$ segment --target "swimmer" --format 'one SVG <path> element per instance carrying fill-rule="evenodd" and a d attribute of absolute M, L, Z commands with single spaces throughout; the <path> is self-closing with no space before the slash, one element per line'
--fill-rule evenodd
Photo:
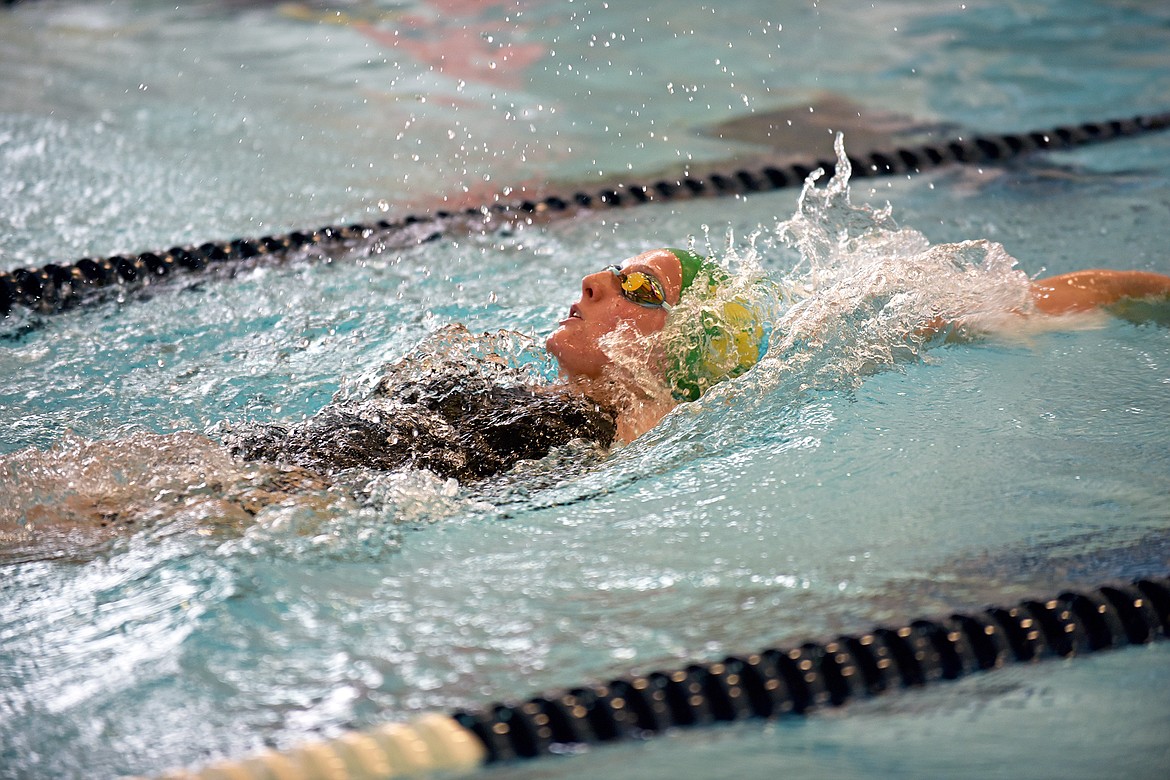
<path fill-rule="evenodd" d="M 46 453 L 31 449 L 0 457 L 0 471 L 26 475 L 15 483 L 25 492 L 0 508 L 0 560 L 58 556 L 64 544 L 80 552 L 118 532 L 179 520 L 200 528 L 242 527 L 268 507 L 305 508 L 315 515 L 350 512 L 371 475 L 409 468 L 470 484 L 508 471 L 523 460 L 540 460 L 558 447 L 585 440 L 605 450 L 616 443 L 629 443 L 657 425 L 677 405 L 699 399 L 709 388 L 746 373 L 765 355 L 772 324 L 765 281 L 744 282 L 710 259 L 686 249 L 655 249 L 583 277 L 580 296 L 546 340 L 546 349 L 557 360 L 561 383 L 537 387 L 530 376 L 489 360 L 485 371 L 442 360 L 432 364 L 416 353 L 387 368 L 371 395 L 356 400 L 337 398 L 309 419 L 287 424 L 223 425 L 208 436 L 187 432 L 165 435 L 139 433 L 126 442 L 65 442 Z M 1170 303 L 1170 275 L 1097 269 L 1039 279 L 1030 283 L 1031 309 L 1019 315 L 1063 325 L 1063 317 L 1141 302 Z M 476 340 L 460 326 L 449 326 L 438 338 Z M 91 544 L 84 541 L 84 529 L 93 529 Z"/>

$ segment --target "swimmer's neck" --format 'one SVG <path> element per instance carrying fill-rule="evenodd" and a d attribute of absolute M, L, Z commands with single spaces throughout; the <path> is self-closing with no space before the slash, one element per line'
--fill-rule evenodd
<path fill-rule="evenodd" d="M 652 395 L 633 383 L 618 381 L 611 378 L 597 378 L 585 376 L 568 377 L 563 386 L 570 392 L 587 397 L 600 406 L 614 413 L 616 426 L 615 443 L 628 444 L 653 428 L 677 405 L 668 394 Z"/>

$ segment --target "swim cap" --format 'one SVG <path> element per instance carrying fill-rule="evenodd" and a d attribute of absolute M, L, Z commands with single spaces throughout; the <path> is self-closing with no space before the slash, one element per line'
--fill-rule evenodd
<path fill-rule="evenodd" d="M 667 345 L 668 360 L 667 383 L 675 400 L 695 401 L 714 384 L 743 374 L 758 362 L 767 349 L 767 334 L 762 308 L 746 294 L 727 298 L 720 297 L 721 288 L 731 275 L 713 261 L 689 250 L 669 248 L 681 264 L 682 279 L 679 303 L 688 316 L 675 324 Z"/>
<path fill-rule="evenodd" d="M 670 252 L 679 260 L 682 271 L 682 278 L 680 292 L 680 296 L 687 291 L 700 271 L 704 270 L 711 271 L 721 271 L 718 266 L 690 250 L 670 248 L 666 250 Z"/>

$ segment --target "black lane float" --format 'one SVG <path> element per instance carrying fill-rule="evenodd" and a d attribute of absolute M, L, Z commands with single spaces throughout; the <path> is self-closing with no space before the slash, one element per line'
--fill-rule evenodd
<path fill-rule="evenodd" d="M 921 619 L 821 642 L 813 641 L 592 684 L 588 684 L 527 699 L 490 704 L 482 708 L 421 715 L 408 722 L 388 724 L 281 752 L 269 751 L 241 760 L 223 761 L 193 770 L 175 770 L 160 776 L 172 780 L 236 780 L 334 778 L 338 780 L 383 780 L 437 771 L 468 770 L 477 766 L 579 752 L 583 746 L 648 738 L 679 729 L 745 720 L 797 716 L 898 690 L 915 689 L 1016 663 L 1072 657 L 1170 637 L 1170 577 L 1159 577 L 1061 594 L 939 619 Z"/>
<path fill-rule="evenodd" d="M 684 175 L 676 179 L 659 179 L 649 184 L 621 183 L 529 199 L 503 200 L 501 195 L 494 202 L 457 211 L 440 210 L 367 224 L 337 225 L 256 238 L 242 238 L 126 255 L 116 255 L 0 272 L 0 315 L 8 315 L 18 306 L 47 314 L 62 311 L 89 300 L 101 300 L 95 293 L 106 288 L 131 289 L 178 273 L 223 268 L 242 261 L 280 257 L 298 250 L 341 245 L 375 237 L 389 243 L 418 244 L 455 230 L 481 230 L 586 210 L 618 208 L 692 198 L 744 195 L 799 186 L 818 167 L 830 175 L 836 170 L 835 160 L 824 158 L 809 161 Z M 998 164 L 1035 151 L 1065 149 L 1163 130 L 1170 126 L 1170 112 L 1032 131 L 971 136 L 849 157 L 854 178 L 910 174 L 951 164 Z"/>

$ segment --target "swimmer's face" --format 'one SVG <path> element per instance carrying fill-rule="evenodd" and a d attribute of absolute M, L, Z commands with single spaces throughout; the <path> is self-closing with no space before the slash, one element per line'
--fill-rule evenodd
<path fill-rule="evenodd" d="M 546 341 L 546 347 L 557 360 L 563 373 L 571 380 L 581 378 L 599 379 L 612 361 L 602 349 L 601 338 L 620 329 L 634 339 L 659 332 L 666 324 L 667 312 L 663 307 L 642 305 L 624 294 L 620 277 L 607 269 L 584 277 L 581 297 L 570 309 L 568 315 Z M 676 256 L 664 248 L 643 253 L 625 262 L 621 267 L 622 273 L 629 275 L 639 272 L 651 276 L 660 284 L 667 304 L 678 304 L 682 277 L 681 266 Z"/>

